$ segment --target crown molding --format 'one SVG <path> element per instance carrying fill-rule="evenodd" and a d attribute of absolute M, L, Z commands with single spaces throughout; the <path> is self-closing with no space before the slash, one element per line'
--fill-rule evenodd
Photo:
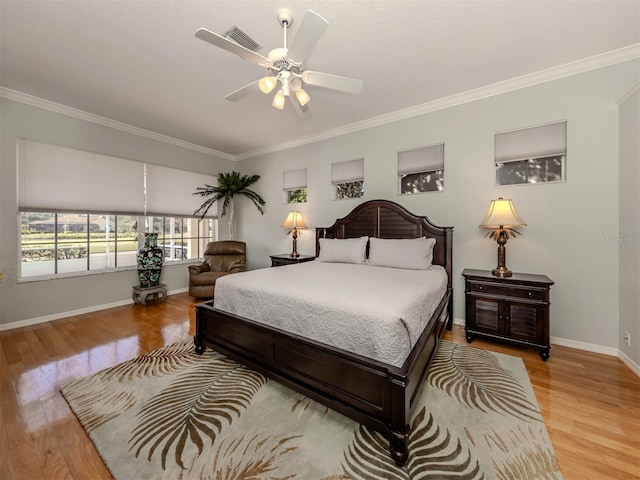
<path fill-rule="evenodd" d="M 0 96 L 12 100 L 61 114 L 74 118 L 119 130 L 132 134 L 202 153 L 219 157 L 228 160 L 235 161 L 235 156 L 229 154 L 178 139 L 152 131 L 137 127 L 94 114 L 37 97 L 4 87 L 0 87 Z"/>
<path fill-rule="evenodd" d="M 398 121 L 502 94 L 583 73 L 634 59 L 640 58 L 640 44 L 635 44 L 623 48 L 518 77 L 433 101 L 400 110 L 302 138 L 236 155 L 236 160 L 243 160 L 296 147 Z"/>
<path fill-rule="evenodd" d="M 0 96 L 9 99 L 122 131 L 232 161 L 240 161 L 317 142 L 414 117 L 517 90 L 556 80 L 627 61 L 640 58 L 640 43 L 619 49 L 504 81 L 379 116 L 308 136 L 235 155 L 215 150 L 127 124 L 0 86 Z"/>

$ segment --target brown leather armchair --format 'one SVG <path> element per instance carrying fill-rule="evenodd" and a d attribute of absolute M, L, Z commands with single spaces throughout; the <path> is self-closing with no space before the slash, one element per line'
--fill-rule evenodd
<path fill-rule="evenodd" d="M 189 295 L 198 298 L 212 298 L 214 295 L 216 279 L 229 274 L 245 271 L 246 267 L 246 246 L 245 242 L 233 241 L 217 241 L 208 243 L 205 249 L 203 257 L 205 261 L 199 265 L 192 265 L 188 267 L 190 277 L 189 282 Z"/>

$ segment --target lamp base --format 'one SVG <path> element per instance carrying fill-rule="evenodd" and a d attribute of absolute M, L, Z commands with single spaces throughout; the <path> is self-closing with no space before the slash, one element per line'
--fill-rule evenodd
<path fill-rule="evenodd" d="M 297 237 L 298 235 L 297 228 L 294 226 L 291 232 L 292 233 L 293 245 L 292 252 L 289 256 L 293 258 L 296 258 L 300 256 L 298 252 L 297 251 Z"/>
<path fill-rule="evenodd" d="M 497 277 L 510 277 L 513 275 L 512 271 L 508 270 L 506 267 L 500 266 L 492 270 L 492 274 Z"/>

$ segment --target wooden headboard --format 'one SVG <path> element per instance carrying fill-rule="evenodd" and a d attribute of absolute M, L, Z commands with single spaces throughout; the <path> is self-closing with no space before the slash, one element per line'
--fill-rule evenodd
<path fill-rule="evenodd" d="M 319 238 L 334 238 L 341 239 L 365 236 L 390 239 L 400 239 L 417 238 L 422 236 L 437 239 L 433 251 L 433 264 L 441 265 L 446 269 L 448 276 L 448 288 L 452 289 L 452 243 L 453 227 L 440 227 L 432 224 L 426 216 L 416 216 L 398 204 L 387 200 L 371 200 L 357 206 L 346 216 L 335 221 L 332 226 L 324 228 L 316 227 L 316 257 L 320 252 Z"/>

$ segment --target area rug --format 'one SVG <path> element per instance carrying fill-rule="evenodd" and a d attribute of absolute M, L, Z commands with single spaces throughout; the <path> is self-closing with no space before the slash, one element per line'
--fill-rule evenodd
<path fill-rule="evenodd" d="M 208 348 L 201 357 L 195 354 L 191 339 L 158 350 L 64 386 L 62 392 L 115 479 L 215 479 L 219 480 L 262 479 L 484 479 L 562 479 L 559 466 L 522 360 L 518 358 L 444 341 L 439 345 L 411 423 L 410 456 L 404 468 L 398 468 L 390 458 L 388 443 L 381 435 Z"/>

